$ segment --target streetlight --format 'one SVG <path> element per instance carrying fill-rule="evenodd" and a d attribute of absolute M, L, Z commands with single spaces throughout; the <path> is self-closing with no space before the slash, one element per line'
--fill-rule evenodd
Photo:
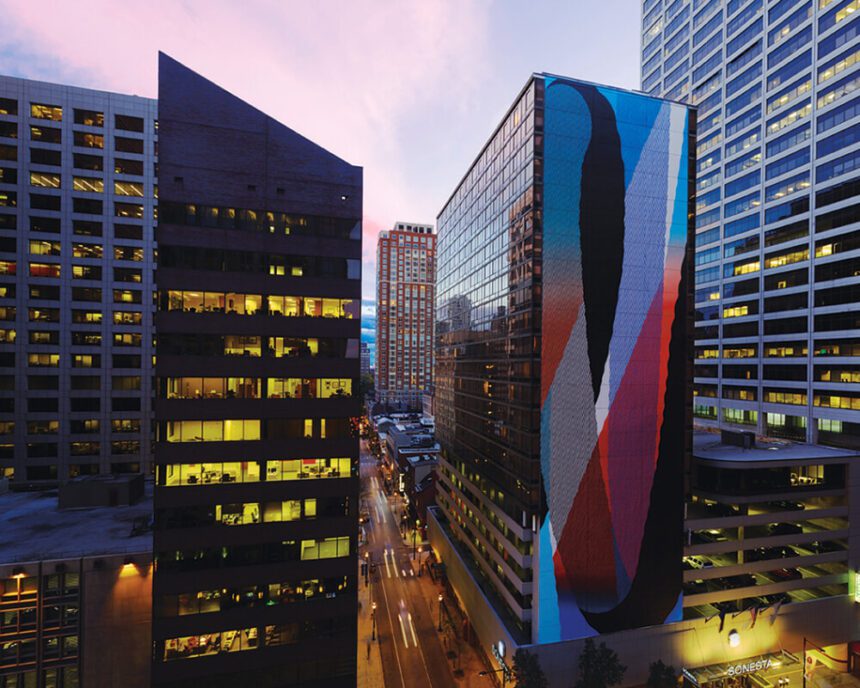
<path fill-rule="evenodd" d="M 420 519 L 416 519 L 415 528 L 413 532 L 413 561 L 416 557 L 417 547 L 417 539 L 418 529 L 421 523 Z"/>
<path fill-rule="evenodd" d="M 369 552 L 365 552 L 364 559 L 365 557 L 365 579 L 366 587 L 369 586 Z"/>
<path fill-rule="evenodd" d="M 374 600 L 372 603 L 372 640 L 375 641 L 376 639 L 376 628 L 375 613 L 377 608 L 377 604 Z"/>
<path fill-rule="evenodd" d="M 511 678 L 511 674 L 510 670 L 507 666 L 503 666 L 502 668 L 494 670 L 486 670 L 478 672 L 478 676 L 488 676 L 492 674 L 498 673 L 502 673 L 502 688 L 505 688 L 507 681 Z"/>
<path fill-rule="evenodd" d="M 438 631 L 442 633 L 442 612 L 443 594 L 439 592 L 438 596 L 439 610 L 439 620 Z"/>

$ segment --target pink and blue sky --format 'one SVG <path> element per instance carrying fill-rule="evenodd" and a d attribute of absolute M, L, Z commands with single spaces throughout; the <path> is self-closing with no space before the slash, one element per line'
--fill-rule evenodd
<path fill-rule="evenodd" d="M 530 74 L 544 71 L 631 88 L 638 88 L 640 1 L 636 0 L 574 0 L 538 1 L 442 0 L 404 1 L 384 0 L 192 0 L 132 2 L 31 2 L 27 0 L 0 0 L 4 36 L 0 44 L 0 74 L 156 97 L 158 49 L 165 52 L 353 164 L 364 167 L 364 292 L 368 327 L 372 327 L 376 235 L 397 221 L 431 222 Z"/>

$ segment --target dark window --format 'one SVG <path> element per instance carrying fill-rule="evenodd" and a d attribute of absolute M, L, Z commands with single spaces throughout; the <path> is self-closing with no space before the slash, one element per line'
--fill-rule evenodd
<path fill-rule="evenodd" d="M 39 126 L 31 126 L 31 140 L 43 143 L 58 144 L 62 143 L 62 130 L 59 128 Z"/>
<path fill-rule="evenodd" d="M 30 206 L 32 209 L 57 211 L 61 210 L 61 197 L 41 194 L 30 194 Z"/>
<path fill-rule="evenodd" d="M 74 153 L 74 168 L 97 171 L 103 171 L 104 166 L 103 159 L 101 156 L 90 155 L 78 153 Z"/>
<path fill-rule="evenodd" d="M 115 174 L 134 175 L 143 176 L 143 162 L 138 160 L 130 160 L 117 158 L 114 160 Z"/>
<path fill-rule="evenodd" d="M 13 116 L 18 114 L 18 104 L 16 100 L 12 99 L 4 98 L 0 98 L 0 115 L 13 115 Z"/>
<path fill-rule="evenodd" d="M 7 122 L 3 121 L 5 122 L 0 122 L 0 137 L 6 138 L 17 139 L 18 137 L 18 128 L 16 122 Z"/>
<path fill-rule="evenodd" d="M 103 201 L 94 199 L 74 198 L 73 201 L 73 210 L 76 213 L 91 214 L 101 215 L 103 211 Z"/>
<path fill-rule="evenodd" d="M 74 146 L 103 149 L 104 147 L 104 136 L 100 134 L 94 134 L 85 132 L 75 131 L 74 134 Z"/>
<path fill-rule="evenodd" d="M 115 125 L 117 129 L 135 132 L 144 132 L 144 122 L 143 118 L 125 115 L 115 114 Z"/>
<path fill-rule="evenodd" d="M 96 397 L 90 398 L 71 398 L 71 411 L 100 411 L 100 398 Z"/>
<path fill-rule="evenodd" d="M 30 231 L 37 232 L 59 233 L 61 230 L 61 223 L 59 218 L 49 218 L 45 217 L 31 216 L 30 219 Z"/>
<path fill-rule="evenodd" d="M 16 184 L 18 178 L 17 169 L 13 168 L 4 168 L 0 167 L 0 183 L 9 184 Z"/>
<path fill-rule="evenodd" d="M 121 224 L 114 224 L 114 234 L 116 238 L 127 239 L 132 239 L 143 240 L 143 227 L 139 225 Z"/>
<path fill-rule="evenodd" d="M 27 406 L 28 412 L 56 412 L 58 409 L 58 398 L 27 398 Z"/>
<path fill-rule="evenodd" d="M 57 150 L 52 150 L 37 148 L 31 148 L 30 153 L 31 163 L 34 164 L 50 166 L 61 166 L 61 151 Z"/>
<path fill-rule="evenodd" d="M 18 157 L 17 152 L 17 146 L 7 145 L 0 145 L 0 160 L 13 161 L 17 161 Z"/>
<path fill-rule="evenodd" d="M 144 152 L 143 147 L 143 140 L 141 139 L 128 138 L 124 137 L 115 137 L 115 151 L 120 152 L 141 154 Z"/>
<path fill-rule="evenodd" d="M 102 236 L 102 227 L 101 223 L 97 222 L 81 220 L 75 220 L 73 223 L 73 232 L 75 235 L 88 236 Z"/>

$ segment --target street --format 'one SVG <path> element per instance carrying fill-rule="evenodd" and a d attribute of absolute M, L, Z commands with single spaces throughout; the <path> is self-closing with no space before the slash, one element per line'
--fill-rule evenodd
<path fill-rule="evenodd" d="M 363 524 L 367 537 L 367 544 L 361 551 L 362 561 L 366 561 L 365 552 L 369 553 L 371 568 L 367 586 L 363 575 L 360 581 L 363 593 L 360 597 L 370 608 L 363 607 L 360 611 L 360 628 L 375 616 L 375 633 L 381 658 L 382 672 L 386 688 L 446 688 L 456 686 L 451 664 L 442 645 L 442 633 L 438 632 L 440 611 L 437 597 L 440 586 L 433 584 L 425 570 L 422 577 L 418 577 L 418 560 L 412 558 L 414 553 L 412 537 L 405 544 L 398 526 L 402 507 L 397 496 L 387 496 L 382 488 L 382 479 L 375 460 L 362 440 L 360 468 L 363 488 L 360 510 L 371 518 Z M 370 644 L 366 658 L 363 637 L 359 637 L 359 662 L 370 661 Z"/>

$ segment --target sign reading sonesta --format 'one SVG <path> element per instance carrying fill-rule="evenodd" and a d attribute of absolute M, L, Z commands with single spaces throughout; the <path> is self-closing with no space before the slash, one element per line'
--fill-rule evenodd
<path fill-rule="evenodd" d="M 772 665 L 772 658 L 767 658 L 727 667 L 727 676 L 738 676 L 765 670 L 769 669 Z"/>

